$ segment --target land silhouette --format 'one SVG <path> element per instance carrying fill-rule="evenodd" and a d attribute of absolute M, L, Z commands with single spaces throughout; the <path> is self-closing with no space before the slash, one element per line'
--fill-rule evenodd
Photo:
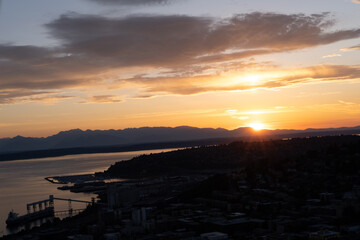
<path fill-rule="evenodd" d="M 183 227 L 181 234 L 194 237 L 215 231 L 226 239 L 251 239 L 245 237 L 250 236 L 254 239 L 286 239 L 322 239 L 317 237 L 325 234 L 333 239 L 356 239 L 360 232 L 358 227 L 360 212 L 359 202 L 360 136 L 353 135 L 331 136 L 270 140 L 239 141 L 220 145 L 195 147 L 163 153 L 137 156 L 127 161 L 117 162 L 105 171 L 94 174 L 95 181 L 84 180 L 80 184 L 77 178 L 82 175 L 74 176 L 73 187 L 67 182 L 57 184 L 67 184 L 58 189 L 79 192 L 93 192 L 99 195 L 98 203 L 77 216 L 46 223 L 40 227 L 3 237 L 8 240 L 30 235 L 49 239 L 56 234 L 61 240 L 70 234 L 80 234 L 97 239 L 107 239 L 102 237 L 111 233 L 126 239 L 159 239 L 160 233 L 168 238 L 179 233 L 179 226 Z M 128 179 L 123 181 L 107 183 L 99 180 L 107 177 Z M 155 222 L 150 229 L 146 228 L 145 222 Z M 110 232 L 110 227 L 117 227 L 117 233 Z M 92 226 L 98 226 L 97 232 L 92 231 Z M 59 178 L 69 179 L 68 175 Z M 185 239 L 178 237 L 169 239 Z"/>
<path fill-rule="evenodd" d="M 232 130 L 228 130 L 223 128 L 200 128 L 185 126 L 173 127 L 153 127 L 131 128 L 120 130 L 87 130 L 75 129 L 67 131 L 63 131 L 48 137 L 35 138 L 18 136 L 13 138 L 6 138 L 0 139 L 0 161 L 11 160 L 49 157 L 53 157 L 74 154 L 99 153 L 131 151 L 152 149 L 179 148 L 205 145 L 224 144 L 239 140 L 246 141 L 252 141 L 260 139 L 277 139 L 301 137 L 360 134 L 360 126 L 352 127 L 315 129 L 311 128 L 303 130 L 287 130 L 289 129 L 255 131 L 251 128 L 245 127 Z"/>

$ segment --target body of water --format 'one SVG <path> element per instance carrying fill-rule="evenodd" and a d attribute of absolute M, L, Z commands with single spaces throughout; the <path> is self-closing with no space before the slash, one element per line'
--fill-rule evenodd
<path fill-rule="evenodd" d="M 83 200 L 91 201 L 93 194 L 73 193 L 69 191 L 61 191 L 57 189 L 60 185 L 50 183 L 43 178 L 53 176 L 66 175 L 85 174 L 103 171 L 116 162 L 130 159 L 135 156 L 143 154 L 155 153 L 168 151 L 176 149 L 162 149 L 160 150 L 152 150 L 128 152 L 92 154 L 73 155 L 49 158 L 10 161 L 0 162 L 0 236 L 11 233 L 11 230 L 7 229 L 5 223 L 9 211 L 13 209 L 17 213 L 26 214 L 26 204 L 42 200 L 48 199 L 50 194 L 60 198 Z M 67 201 L 55 201 L 54 205 L 56 211 L 69 209 Z M 86 206 L 73 203 L 72 208 L 84 208 Z"/>

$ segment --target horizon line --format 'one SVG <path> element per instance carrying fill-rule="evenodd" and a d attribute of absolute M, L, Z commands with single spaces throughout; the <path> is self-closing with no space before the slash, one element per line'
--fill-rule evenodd
<path fill-rule="evenodd" d="M 296 129 L 278 128 L 274 129 L 268 128 L 257 130 L 249 126 L 242 126 L 232 129 L 230 129 L 222 127 L 198 127 L 186 125 L 182 125 L 173 127 L 167 126 L 149 126 L 135 127 L 131 127 L 115 129 L 112 128 L 108 129 L 89 129 L 74 128 L 65 130 L 57 131 L 56 133 L 45 136 L 35 137 L 18 135 L 10 137 L 0 137 L 0 141 L 2 139 L 12 139 L 17 137 L 30 138 L 46 138 L 57 135 L 58 134 L 64 132 L 68 132 L 76 130 L 79 130 L 83 132 L 90 131 L 94 132 L 97 131 L 122 131 L 130 129 L 152 128 L 170 128 L 172 129 L 184 127 L 200 129 L 212 129 L 216 130 L 219 129 L 223 129 L 229 131 L 234 131 L 240 129 L 252 129 L 252 131 L 259 133 L 266 131 L 296 131 L 317 130 L 323 130 L 327 129 L 331 130 L 335 129 L 352 128 L 356 128 L 360 127 L 360 125 L 351 126 L 331 127 L 316 128 L 310 127 L 302 129 Z"/>

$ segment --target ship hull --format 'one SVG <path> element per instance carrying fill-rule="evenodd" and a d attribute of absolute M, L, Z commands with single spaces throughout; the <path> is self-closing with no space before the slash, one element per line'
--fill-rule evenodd
<path fill-rule="evenodd" d="M 51 207 L 32 213 L 31 213 L 17 217 L 16 219 L 7 219 L 6 222 L 7 226 L 10 227 L 23 225 L 43 218 L 52 217 L 54 216 L 54 208 L 52 207 Z"/>

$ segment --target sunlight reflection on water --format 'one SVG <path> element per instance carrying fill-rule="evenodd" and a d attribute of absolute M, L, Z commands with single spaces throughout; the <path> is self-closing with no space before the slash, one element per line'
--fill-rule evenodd
<path fill-rule="evenodd" d="M 159 150 L 150 150 L 129 152 L 93 154 L 71 155 L 58 157 L 0 162 L 0 236 L 10 233 L 6 228 L 5 222 L 8 213 L 12 208 L 16 212 L 22 214 L 26 214 L 26 204 L 29 203 L 47 199 L 52 194 L 57 197 L 84 200 L 92 200 L 93 194 L 72 193 L 69 191 L 61 191 L 56 188 L 60 185 L 50 183 L 43 178 L 48 177 L 62 175 L 66 175 L 85 174 L 103 171 L 116 162 L 130 159 L 135 156 L 145 154 L 169 151 L 174 149 L 163 149 Z M 68 202 L 63 202 L 55 201 L 55 210 L 67 210 Z M 73 203 L 73 208 L 83 208 L 84 206 Z"/>

